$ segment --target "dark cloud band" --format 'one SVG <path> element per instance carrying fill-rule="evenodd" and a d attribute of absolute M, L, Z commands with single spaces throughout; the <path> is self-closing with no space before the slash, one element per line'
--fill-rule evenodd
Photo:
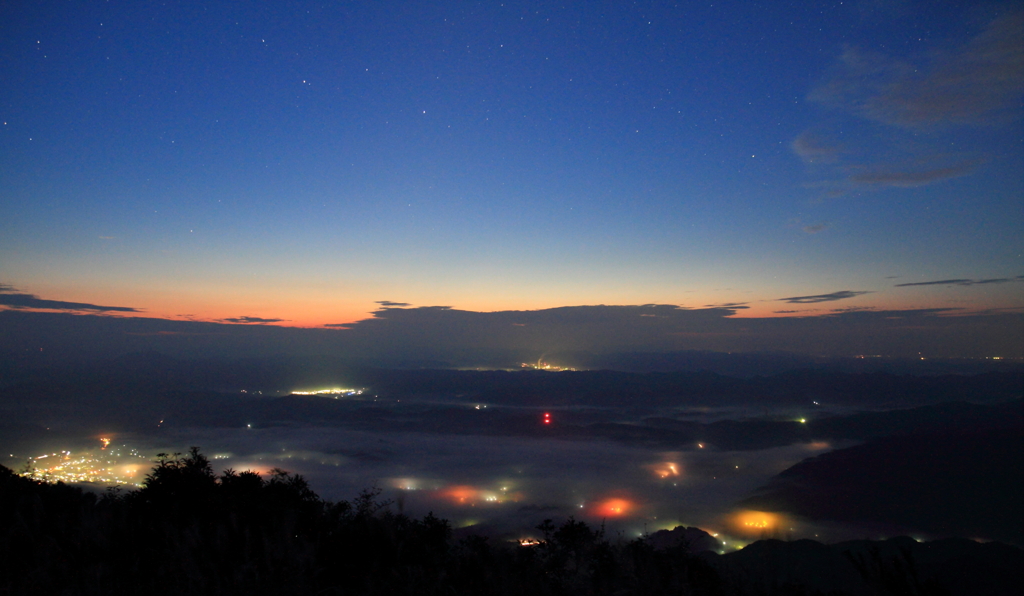
<path fill-rule="evenodd" d="M 993 278 L 977 280 L 967 279 L 953 279 L 897 284 L 893 287 L 929 286 L 938 285 L 957 285 L 962 286 L 983 285 L 1007 283 L 1024 281 L 1024 276 L 1017 276 L 1012 278 Z"/>
<path fill-rule="evenodd" d="M 42 299 L 35 295 L 17 292 L 16 288 L 7 284 L 0 284 L 0 306 L 18 309 L 37 309 L 71 311 L 116 312 L 140 312 L 140 310 L 133 307 L 111 306 Z"/>
<path fill-rule="evenodd" d="M 244 316 L 240 317 L 220 319 L 219 322 L 242 324 L 262 324 L 284 322 L 286 319 L 272 318 L 263 318 L 257 317 Z"/>
<path fill-rule="evenodd" d="M 851 291 L 845 290 L 827 294 L 802 296 L 782 298 L 777 300 L 793 304 L 809 304 L 834 301 L 850 298 L 865 294 L 873 293 L 869 291 Z"/>

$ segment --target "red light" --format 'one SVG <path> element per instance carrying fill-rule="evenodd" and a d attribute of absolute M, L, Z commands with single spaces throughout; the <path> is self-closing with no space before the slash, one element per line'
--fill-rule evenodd
<path fill-rule="evenodd" d="M 596 513 L 601 516 L 614 517 L 622 516 L 628 514 L 633 508 L 633 503 L 628 500 L 619 498 L 611 498 L 599 504 L 596 509 Z"/>
<path fill-rule="evenodd" d="M 544 413 L 544 421 L 542 421 L 546 424 L 551 424 L 550 413 Z"/>

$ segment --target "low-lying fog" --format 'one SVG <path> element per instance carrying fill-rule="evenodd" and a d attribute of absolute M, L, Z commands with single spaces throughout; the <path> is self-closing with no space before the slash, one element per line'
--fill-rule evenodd
<path fill-rule="evenodd" d="M 7 450 L 6 466 L 21 470 L 29 457 L 66 452 L 33 462 L 38 475 L 90 482 L 99 491 L 116 480 L 139 485 L 158 453 L 182 453 L 197 445 L 210 460 L 216 472 L 252 470 L 265 474 L 276 468 L 303 475 L 317 494 L 329 501 L 349 500 L 374 487 L 393 509 L 417 518 L 430 512 L 448 519 L 458 531 L 509 539 L 537 537 L 536 526 L 547 518 L 559 522 L 571 516 L 606 528 L 610 536 L 628 538 L 678 526 L 696 526 L 718 536 L 724 551 L 766 536 L 830 541 L 891 536 L 898 532 L 925 538 L 947 535 L 1020 538 L 1000 529 L 1020 514 L 1011 504 L 995 518 L 946 520 L 950 512 L 940 508 L 912 521 L 874 501 L 858 499 L 866 487 L 889 487 L 878 498 L 895 502 L 927 494 L 952 502 L 961 498 L 956 487 L 923 485 L 944 472 L 913 444 L 849 458 L 854 485 L 827 476 L 815 488 L 815 503 L 834 502 L 843 507 L 821 509 L 792 496 L 812 494 L 800 478 L 780 488 L 768 500 L 753 494 L 781 472 L 801 461 L 867 441 L 908 433 L 931 433 L 1019 424 L 1019 401 L 999 406 L 948 400 L 944 387 L 964 380 L 897 379 L 887 384 L 902 388 L 887 404 L 876 398 L 875 377 L 842 377 L 854 391 L 794 391 L 792 381 L 758 381 L 765 389 L 749 398 L 673 397 L 675 391 L 687 391 L 686 377 L 660 394 L 631 393 L 629 383 L 661 383 L 658 376 L 599 378 L 603 393 L 568 386 L 587 377 L 511 375 L 500 388 L 527 381 L 567 386 L 525 385 L 516 392 L 435 390 L 422 397 L 392 390 L 389 395 L 349 390 L 334 395 L 135 391 L 83 394 L 76 391 L 13 390 L 4 407 L 11 416 L 0 427 L 0 446 Z M 952 472 L 995 491 L 1011 490 L 991 481 L 989 468 L 1009 462 L 977 440 L 984 435 L 934 437 L 927 440 L 965 445 L 950 460 Z M 816 522 L 739 508 L 743 500 L 793 511 L 821 510 L 818 519 L 886 519 L 902 528 Z M 992 405 L 1005 398 L 996 381 L 1010 387 L 1013 381 L 980 377 L 974 382 Z M 820 467 L 833 468 L 831 460 L 819 460 L 808 478 L 821 479 Z M 989 501 L 975 499 L 972 510 L 996 510 Z M 485 392 L 496 397 L 490 404 L 470 401 Z M 488 375 L 462 375 L 476 383 Z M 716 387 L 740 381 L 716 379 Z M 614 393 L 606 388 L 609 382 L 621 383 Z M 824 387 L 845 386 L 831 380 Z"/>
<path fill-rule="evenodd" d="M 379 488 L 381 499 L 391 500 L 391 508 L 418 518 L 430 512 L 450 520 L 453 527 L 509 539 L 537 536 L 535 527 L 546 518 L 560 521 L 572 516 L 596 525 L 604 524 L 610 536 L 629 538 L 681 525 L 699 527 L 719 536 L 724 548 L 736 548 L 765 535 L 815 538 L 866 537 L 862 530 L 826 534 L 821 526 L 765 514 L 744 517 L 734 504 L 790 465 L 836 447 L 823 440 L 757 450 L 729 451 L 699 442 L 682 451 L 601 439 L 543 437 L 544 417 L 538 413 L 536 421 L 541 436 L 505 436 L 340 428 L 336 426 L 303 426 L 172 428 L 153 435 L 126 433 L 110 435 L 111 448 L 134 449 L 154 460 L 157 453 L 186 452 L 190 446 L 199 446 L 218 474 L 225 469 L 258 471 L 266 476 L 274 467 L 303 475 L 320 497 L 332 501 L 352 499 L 367 488 Z M 586 413 L 586 419 L 623 419 L 626 413 L 607 408 Z M 103 458 L 99 442 L 70 450 Z M 423 414 L 421 405 L 409 404 L 405 423 Z M 5 463 L 14 469 L 23 465 L 25 457 L 19 456 Z M 722 420 L 725 410 L 704 413 L 707 419 Z M 135 481 L 141 482 L 145 467 L 139 467 Z M 568 411 L 550 411 L 555 420 Z M 49 449 L 59 449 L 51 439 Z M 396 415 L 406 408 L 389 410 Z"/>
<path fill-rule="evenodd" d="M 201 444 L 218 471 L 228 467 L 266 472 L 275 467 L 301 473 L 321 496 L 330 500 L 349 499 L 368 487 L 380 487 L 382 496 L 409 515 L 420 516 L 430 511 L 449 519 L 455 527 L 483 524 L 489 533 L 527 533 L 545 518 L 563 519 L 571 515 L 597 524 L 605 522 L 609 531 L 629 536 L 685 525 L 750 539 L 766 532 L 759 526 L 736 527 L 733 504 L 789 466 L 830 448 L 828 443 L 811 443 L 753 451 L 722 451 L 706 448 L 683 452 L 641 448 L 605 441 L 483 436 L 446 436 L 408 432 L 369 432 L 330 428 L 274 428 L 254 430 L 229 429 L 184 430 L 176 434 L 176 445 Z M 782 534 L 803 535 L 811 530 L 794 521 L 790 525 L 770 528 Z"/>

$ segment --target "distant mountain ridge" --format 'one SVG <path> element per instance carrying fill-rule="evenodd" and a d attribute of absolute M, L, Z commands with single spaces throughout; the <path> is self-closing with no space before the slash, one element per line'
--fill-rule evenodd
<path fill-rule="evenodd" d="M 704 370 L 642 373 L 607 370 L 566 372 L 429 369 L 384 369 L 355 365 L 350 361 L 331 357 L 223 359 L 178 359 L 156 352 L 128 354 L 112 360 L 64 365 L 52 364 L 0 371 L 0 387 L 17 385 L 22 387 L 73 386 L 80 391 L 132 389 L 239 391 L 245 389 L 272 394 L 286 394 L 294 390 L 338 386 L 372 386 L 377 393 L 428 396 L 432 395 L 522 405 L 566 405 L 576 403 L 599 405 L 637 399 L 649 404 L 671 403 L 680 399 L 707 404 L 770 402 L 776 405 L 818 402 L 903 406 L 958 400 L 994 401 L 1017 398 L 1024 394 L 1024 369 L 975 374 L 915 375 L 880 372 L 849 372 L 818 368 L 787 370 L 768 376 L 741 377 L 724 375 Z"/>

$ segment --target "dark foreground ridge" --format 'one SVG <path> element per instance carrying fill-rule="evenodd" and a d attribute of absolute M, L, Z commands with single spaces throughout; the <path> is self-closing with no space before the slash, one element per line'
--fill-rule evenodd
<path fill-rule="evenodd" d="M 275 469 L 267 479 L 251 472 L 215 474 L 207 458 L 195 447 L 188 455 L 161 456 L 142 489 L 98 496 L 73 486 L 35 482 L 0 466 L 0 594 L 485 594 L 638 594 L 825 594 L 840 595 L 921 594 L 1018 594 L 1024 583 L 1024 550 L 997 543 L 981 544 L 960 538 L 920 544 L 908 538 L 826 545 L 811 541 L 760 541 L 727 556 L 698 551 L 708 535 L 690 527 L 630 541 L 608 539 L 601 530 L 570 518 L 558 526 L 548 519 L 537 528 L 539 542 L 533 546 L 493 543 L 476 535 L 454 540 L 448 521 L 429 515 L 419 520 L 395 513 L 370 490 L 351 501 L 333 503 L 322 501 L 300 476 Z"/>

